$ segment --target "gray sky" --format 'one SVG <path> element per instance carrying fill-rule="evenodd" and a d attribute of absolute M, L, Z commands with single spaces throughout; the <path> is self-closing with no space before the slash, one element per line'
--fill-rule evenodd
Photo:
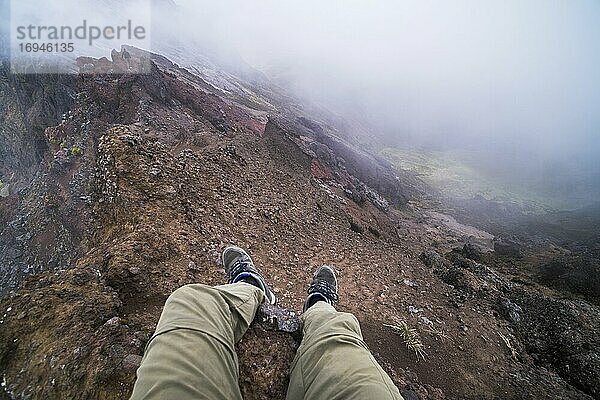
<path fill-rule="evenodd" d="M 483 157 L 508 167 L 512 162 L 534 174 L 547 167 L 564 166 L 598 179 L 600 148 L 600 2 L 592 0 L 471 0 L 419 0 L 341 1 L 313 0 L 293 1 L 279 0 L 243 1 L 231 0 L 209 1 L 175 0 L 198 21 L 194 29 L 217 48 L 238 53 L 254 67 L 283 75 L 297 93 L 343 114 L 354 115 L 357 111 L 371 119 L 386 136 L 415 144 L 478 149 Z"/>

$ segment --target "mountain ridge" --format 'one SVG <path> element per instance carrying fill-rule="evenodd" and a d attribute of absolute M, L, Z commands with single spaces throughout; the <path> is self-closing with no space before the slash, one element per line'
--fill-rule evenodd
<path fill-rule="evenodd" d="M 110 59 L 83 59 L 80 66 L 93 73 L 78 76 L 14 77 L 3 69 L 3 120 L 42 121 L 30 131 L 19 125 L 1 136 L 10 155 L 2 160 L 3 178 L 30 155 L 18 150 L 22 143 L 40 143 L 32 172 L 8 184 L 17 188 L 1 201 L 0 261 L 3 287 L 0 362 L 5 394 L 12 398 L 128 398 L 145 345 L 151 334 L 167 296 L 180 285 L 198 282 L 213 285 L 225 282 L 217 257 L 222 246 L 235 243 L 249 250 L 285 307 L 300 311 L 307 283 L 315 267 L 328 262 L 340 272 L 341 310 L 355 313 L 361 322 L 367 343 L 406 398 L 519 398 L 536 395 L 540 398 L 589 398 L 598 394 L 593 325 L 581 323 L 585 338 L 562 338 L 552 359 L 539 358 L 540 349 L 525 340 L 531 330 L 550 343 L 555 331 L 536 322 L 537 311 L 557 302 L 555 292 L 509 269 L 522 258 L 494 253 L 489 233 L 461 224 L 424 205 L 428 197 L 437 195 L 413 174 L 395 169 L 354 144 L 330 122 L 298 111 L 298 103 L 251 98 L 246 102 L 161 56 L 153 55 L 150 75 L 109 74 L 126 66 L 121 52 L 114 51 Z M 242 391 L 247 399 L 276 399 L 285 397 L 286 373 L 298 343 L 287 334 L 269 331 L 257 322 L 239 346 Z M 388 326 L 403 322 L 416 329 L 424 343 L 428 359 L 419 361 Z M 563 320 L 579 324 L 578 314 L 596 322 L 596 310 L 584 300 L 562 299 L 570 307 Z M 14 92 L 31 97 L 32 103 L 17 104 Z M 255 351 L 268 346 L 278 350 L 268 354 Z M 127 48 L 135 60 L 139 50 Z"/>

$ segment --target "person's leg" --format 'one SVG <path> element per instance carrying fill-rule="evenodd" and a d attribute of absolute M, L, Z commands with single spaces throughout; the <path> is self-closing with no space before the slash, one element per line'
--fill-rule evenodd
<path fill-rule="evenodd" d="M 197 284 L 185 286 L 176 290 L 167 300 L 155 333 L 148 343 L 137 377 L 131 399 L 208 399 L 213 400 L 227 399 L 242 400 L 238 382 L 239 369 L 234 344 L 239 341 L 254 318 L 257 308 L 266 297 L 273 304 L 276 299 L 243 249 L 231 247 L 223 252 L 223 262 L 230 284 L 214 287 Z"/>
<path fill-rule="evenodd" d="M 242 399 L 238 384 L 238 362 L 234 344 L 240 340 L 254 317 L 256 311 L 264 296 L 263 292 L 256 287 L 246 283 L 238 283 L 228 285 L 213 287 L 198 284 L 188 285 L 176 290 L 169 298 L 166 303 L 155 333 L 148 344 L 140 367 L 137 372 L 137 379 L 131 399 Z"/>
<path fill-rule="evenodd" d="M 332 304 L 337 298 L 337 281 L 328 278 L 329 272 L 321 267 L 315 275 L 305 307 L 303 332 L 304 336 L 293 363 L 287 395 L 287 400 L 346 400 L 359 399 L 398 400 L 402 398 L 396 386 L 371 354 L 363 340 L 358 320 L 351 314 L 336 311 Z"/>

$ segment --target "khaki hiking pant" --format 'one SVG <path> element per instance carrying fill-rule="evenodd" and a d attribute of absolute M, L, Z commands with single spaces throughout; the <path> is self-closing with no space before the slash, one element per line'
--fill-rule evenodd
<path fill-rule="evenodd" d="M 148 343 L 141 365 L 137 372 L 137 378 L 131 399 L 145 399 L 186 400 L 190 399 L 225 400 L 242 400 L 238 382 L 239 374 L 238 361 L 234 344 L 240 340 L 250 325 L 264 296 L 261 290 L 245 282 L 214 287 L 198 284 L 188 285 L 176 290 L 167 300 L 155 333 Z M 317 302 L 303 316 L 303 339 L 292 365 L 287 400 L 331 400 L 372 399 L 377 400 L 402 399 L 397 388 L 372 356 L 363 340 L 358 320 L 351 314 L 338 312 L 330 305 L 324 302 Z"/>

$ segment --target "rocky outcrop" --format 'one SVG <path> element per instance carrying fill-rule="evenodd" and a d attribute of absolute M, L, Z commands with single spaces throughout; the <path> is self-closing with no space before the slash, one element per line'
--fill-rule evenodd
<path fill-rule="evenodd" d="M 556 299 L 536 293 L 529 293 L 525 291 L 516 291 L 512 297 L 519 303 L 522 310 L 521 318 L 512 320 L 527 350 L 532 356 L 537 364 L 555 369 L 561 377 L 579 389 L 595 398 L 600 397 L 600 355 L 598 351 L 600 347 L 600 340 L 597 332 L 600 321 L 600 313 L 596 307 L 582 300 Z"/>
<path fill-rule="evenodd" d="M 456 249 L 443 256 L 431 248 L 422 254 L 422 259 L 427 266 L 433 269 L 440 278 L 460 293 L 461 302 L 474 295 L 495 306 L 501 316 L 511 323 L 520 342 L 511 344 L 516 355 L 518 349 L 522 349 L 521 358 L 527 354 L 544 374 L 548 370 L 555 370 L 561 378 L 595 399 L 600 393 L 600 356 L 598 352 L 600 344 L 596 330 L 600 323 L 600 312 L 594 305 L 582 300 L 555 298 L 542 294 L 533 288 L 514 284 L 503 277 L 491 268 L 470 258 L 473 254 L 471 247 L 466 245 L 461 249 Z M 486 256 L 487 261 L 493 262 L 494 257 Z M 472 258 L 482 259 L 478 253 Z M 507 257 L 504 253 L 498 257 Z M 551 375 L 544 378 L 551 380 Z"/>
<path fill-rule="evenodd" d="M 7 64 L 3 64 L 0 70 L 0 122 L 2 129 L 0 140 L 0 220 L 0 292 L 16 286 L 25 275 L 50 269 L 68 266 L 73 260 L 74 248 L 77 248 L 77 223 L 65 214 L 55 211 L 63 204 L 73 204 L 70 197 L 64 198 L 59 190 L 58 176 L 54 173 L 52 160 L 49 156 L 49 149 L 52 145 L 46 136 L 46 128 L 63 123 L 74 101 L 74 78 L 69 76 L 39 75 L 9 75 Z M 70 158 L 69 149 L 63 148 L 62 159 Z M 66 146 L 63 142 L 57 146 Z"/>
<path fill-rule="evenodd" d="M 71 106 L 74 100 L 73 86 L 73 78 L 65 76 L 27 75 L 13 75 L 9 73 L 9 67 L 8 63 L 1 63 L 0 68 L 0 123 L 2 127 L 2 133 L 0 137 L 0 179 L 6 184 L 11 184 L 16 192 L 27 185 L 40 169 L 40 163 L 48 146 L 44 133 L 45 127 L 57 125 Z"/>
<path fill-rule="evenodd" d="M 387 203 L 400 208 L 404 207 L 410 199 L 415 199 L 425 194 L 426 188 L 424 183 L 414 175 L 407 171 L 398 171 L 387 162 L 368 153 L 330 134 L 319 124 L 302 116 L 298 121 L 300 125 L 311 132 L 316 143 L 310 141 L 310 147 L 322 163 L 335 173 L 342 176 L 346 175 L 355 178 L 346 181 L 342 178 L 343 185 L 350 198 L 358 202 L 369 200 L 374 202 L 380 208 L 384 209 L 388 207 Z"/>

